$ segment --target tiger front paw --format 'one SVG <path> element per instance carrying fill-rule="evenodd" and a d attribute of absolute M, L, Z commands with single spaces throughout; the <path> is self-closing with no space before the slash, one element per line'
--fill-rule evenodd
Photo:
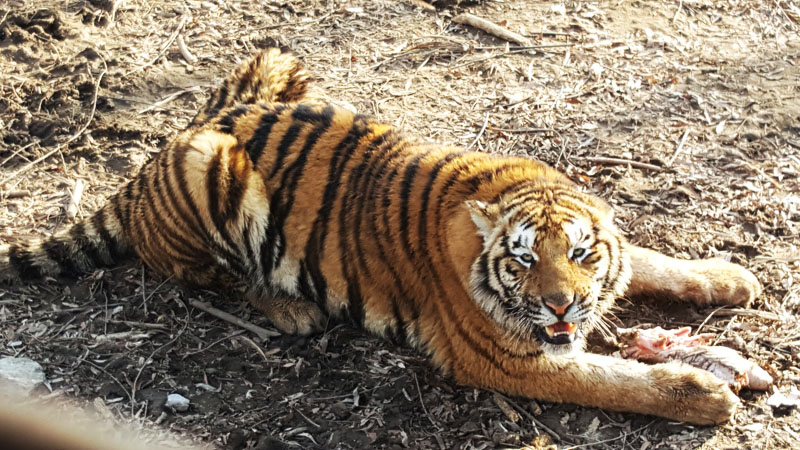
<path fill-rule="evenodd" d="M 739 265 L 727 262 L 721 259 L 710 259 L 691 262 L 690 274 L 681 296 L 699 305 L 738 305 L 749 306 L 755 298 L 760 295 L 762 288 L 757 278 L 750 271 Z"/>
<path fill-rule="evenodd" d="M 662 404 L 662 410 L 656 414 L 676 420 L 702 425 L 714 425 L 728 422 L 735 412 L 740 403 L 739 398 L 731 391 L 726 382 L 706 371 L 694 368 L 681 363 L 669 363 L 653 366 L 654 385 L 660 390 L 665 400 Z"/>

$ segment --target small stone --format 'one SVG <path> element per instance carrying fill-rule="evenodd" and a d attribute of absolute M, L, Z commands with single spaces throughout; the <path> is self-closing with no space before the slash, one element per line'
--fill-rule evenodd
<path fill-rule="evenodd" d="M 30 393 L 32 390 L 45 381 L 46 377 L 42 368 L 38 363 L 29 358 L 23 357 L 19 358 L 15 357 L 0 358 L 0 384 L 7 382 L 18 387 L 26 393 Z"/>
<path fill-rule="evenodd" d="M 164 406 L 173 410 L 177 412 L 184 412 L 189 409 L 190 401 L 189 399 L 179 394 L 174 393 L 168 395 Z"/>
<path fill-rule="evenodd" d="M 800 391 L 794 386 L 791 387 L 788 393 L 784 393 L 777 391 L 767 399 L 766 403 L 773 408 L 773 411 L 782 415 L 786 414 L 800 405 Z"/>

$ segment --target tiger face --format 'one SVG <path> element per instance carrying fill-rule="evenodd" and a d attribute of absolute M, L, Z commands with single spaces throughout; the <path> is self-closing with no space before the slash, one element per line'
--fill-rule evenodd
<path fill-rule="evenodd" d="M 552 354 L 563 354 L 582 349 L 585 334 L 596 326 L 616 297 L 622 295 L 630 279 L 630 262 L 622 247 L 622 238 L 613 223 L 610 209 L 599 200 L 572 190 L 561 193 L 551 190 L 538 190 L 491 203 L 468 201 L 466 205 L 483 241 L 482 251 L 471 267 L 470 287 L 472 297 L 489 317 L 508 333 L 520 339 L 538 341 L 543 350 Z"/>

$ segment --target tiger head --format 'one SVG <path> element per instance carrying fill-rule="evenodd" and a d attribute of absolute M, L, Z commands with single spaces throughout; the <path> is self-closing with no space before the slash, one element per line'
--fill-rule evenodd
<path fill-rule="evenodd" d="M 613 223 L 612 210 L 601 200 L 573 189 L 547 187 L 530 189 L 490 202 L 469 200 L 465 204 L 483 242 L 480 254 L 471 266 L 469 283 L 472 297 L 489 317 L 493 319 L 505 332 L 519 339 L 536 339 L 544 351 L 553 354 L 564 354 L 582 348 L 585 334 L 599 324 L 603 314 L 626 289 L 631 275 L 630 260 L 624 250 L 623 240 Z"/>

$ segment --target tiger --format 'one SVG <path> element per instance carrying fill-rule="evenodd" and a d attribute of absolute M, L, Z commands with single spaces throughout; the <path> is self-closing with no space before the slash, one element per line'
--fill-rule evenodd
<path fill-rule="evenodd" d="M 721 259 L 681 260 L 629 243 L 616 226 L 613 211 L 605 201 L 587 192 L 559 171 L 533 158 L 493 155 L 424 141 L 374 118 L 337 105 L 316 84 L 296 55 L 271 47 L 245 60 L 219 87 L 188 125 L 92 216 L 48 238 L 0 247 L 0 277 L 11 282 L 80 274 L 136 256 L 158 274 L 191 286 L 236 292 L 264 314 L 283 333 L 306 335 L 322 331 L 330 320 L 350 321 L 371 333 L 418 349 L 455 383 L 528 398 L 651 415 L 702 425 L 725 423 L 740 404 L 725 382 L 705 371 L 677 362 L 651 365 L 584 351 L 587 334 L 599 327 L 615 300 L 624 296 L 633 299 L 646 294 L 702 305 L 748 305 L 762 292 L 758 279 L 747 269 Z"/>

